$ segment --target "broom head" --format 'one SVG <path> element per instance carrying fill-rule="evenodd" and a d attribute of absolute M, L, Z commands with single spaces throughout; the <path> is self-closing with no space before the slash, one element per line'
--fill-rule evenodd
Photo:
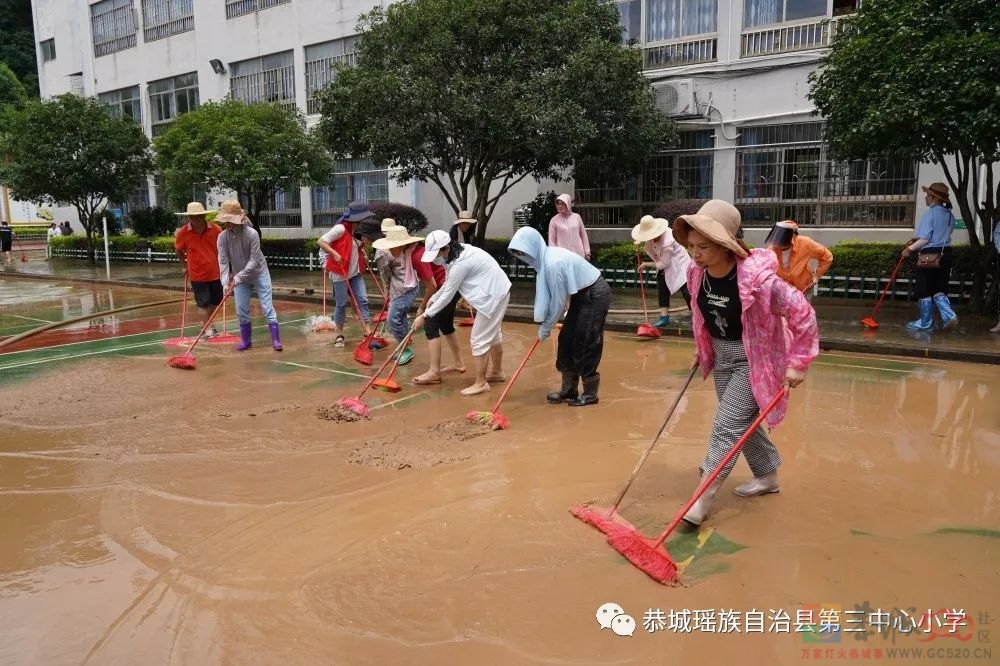
<path fill-rule="evenodd" d="M 486 411 L 474 411 L 467 412 L 466 418 L 469 422 L 474 424 L 488 426 L 493 430 L 509 429 L 509 419 L 498 412 L 497 413 Z"/>
<path fill-rule="evenodd" d="M 603 533 L 610 536 L 623 528 L 635 531 L 635 527 L 626 520 L 611 507 L 600 507 L 592 505 L 579 505 L 570 506 L 570 513 L 582 521 L 595 527 Z"/>
<path fill-rule="evenodd" d="M 335 403 L 334 408 L 344 420 L 357 420 L 360 418 L 370 418 L 370 408 L 358 398 L 350 397 L 343 397 Z"/>
<path fill-rule="evenodd" d="M 389 346 L 388 342 L 385 337 L 379 336 L 374 336 L 369 343 L 369 347 L 372 349 L 377 350 L 383 349 Z"/>
<path fill-rule="evenodd" d="M 652 339 L 657 339 L 661 337 L 661 332 L 649 322 L 646 322 L 639 325 L 637 329 L 637 336 L 641 338 Z"/>
<path fill-rule="evenodd" d="M 474 317 L 466 317 L 458 322 L 458 325 L 462 327 L 469 327 L 473 326 L 474 322 Z"/>
<path fill-rule="evenodd" d="M 869 316 L 861 319 L 861 323 L 867 328 L 872 329 L 877 329 L 879 325 L 874 319 L 874 318 Z"/>
<path fill-rule="evenodd" d="M 241 342 L 241 336 L 228 332 L 218 333 L 216 336 L 204 339 L 207 344 L 235 344 Z"/>
<path fill-rule="evenodd" d="M 24 254 L 22 254 L 20 258 L 20 260 L 23 264 L 24 263 L 28 262 L 28 257 Z"/>
<path fill-rule="evenodd" d="M 313 332 L 326 332 L 335 331 L 336 327 L 333 321 L 327 316 L 312 316 L 307 323 L 307 328 Z"/>
<path fill-rule="evenodd" d="M 385 379 L 377 379 L 372 383 L 373 387 L 392 393 L 396 393 L 401 391 L 401 386 L 395 381 L 390 378 Z"/>
<path fill-rule="evenodd" d="M 196 369 L 196 361 L 194 356 L 188 353 L 179 356 L 175 356 L 168 359 L 167 364 L 171 367 L 188 370 L 192 370 Z"/>
<path fill-rule="evenodd" d="M 608 535 L 608 543 L 634 565 L 655 580 L 663 584 L 668 584 L 677 580 L 677 565 L 673 561 L 663 544 L 654 548 L 655 541 L 642 536 L 637 530 L 628 528 L 613 522 L 605 526 L 611 531 Z"/>
<path fill-rule="evenodd" d="M 356 348 L 353 355 L 355 360 L 360 363 L 366 365 L 372 365 L 374 361 L 374 356 L 372 351 L 368 345 L 367 341 L 362 341 Z"/>

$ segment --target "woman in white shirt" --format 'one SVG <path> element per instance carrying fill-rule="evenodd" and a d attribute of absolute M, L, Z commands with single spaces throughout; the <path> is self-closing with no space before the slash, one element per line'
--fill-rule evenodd
<path fill-rule="evenodd" d="M 679 291 L 690 309 L 691 298 L 686 283 L 687 270 L 691 260 L 686 249 L 676 242 L 670 229 L 670 223 L 665 219 L 645 215 L 632 230 L 632 237 L 636 244 L 644 243 L 645 252 L 653 260 L 640 263 L 639 269 L 656 269 L 658 302 L 661 317 L 654 323 L 655 327 L 663 327 L 669 324 L 670 295 Z"/>

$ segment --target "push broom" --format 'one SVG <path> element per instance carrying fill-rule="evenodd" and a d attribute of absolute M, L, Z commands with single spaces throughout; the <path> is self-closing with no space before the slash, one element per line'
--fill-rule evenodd
<path fill-rule="evenodd" d="M 372 384 L 377 388 L 392 393 L 396 393 L 401 391 L 401 386 L 391 378 L 399 365 L 402 355 L 402 350 L 395 355 L 395 361 L 386 378 L 384 379 L 376 379 Z M 402 349 L 404 349 L 412 336 L 412 329 L 404 339 L 402 343 Z"/>
<path fill-rule="evenodd" d="M 323 271 L 322 309 L 322 316 L 318 317 L 312 317 L 308 324 L 308 328 L 313 332 L 321 332 L 336 331 L 336 324 L 329 317 L 327 311 L 327 301 L 328 279 L 325 268 L 321 270 Z"/>
<path fill-rule="evenodd" d="M 223 306 L 226 300 L 232 292 L 234 284 L 227 289 L 222 302 L 215 309 L 194 340 L 182 355 L 172 357 L 168 359 L 167 364 L 172 367 L 180 369 L 191 370 L 196 369 L 196 362 L 195 358 L 192 354 L 193 349 L 202 338 Z"/>
<path fill-rule="evenodd" d="M 356 347 L 353 353 L 354 359 L 358 362 L 365 365 L 372 365 L 374 361 L 374 356 L 369 343 L 373 332 L 369 332 Z M 363 326 L 365 321 L 348 279 L 345 283 L 348 293 L 359 319 Z"/>
<path fill-rule="evenodd" d="M 360 418 L 370 418 L 370 409 L 362 400 L 363 396 L 375 383 L 378 378 L 392 360 L 393 356 L 399 354 L 412 335 L 413 328 L 396 348 L 394 354 L 390 355 L 361 391 L 356 397 L 341 397 L 334 405 L 334 411 L 345 420 L 356 420 Z"/>
<path fill-rule="evenodd" d="M 186 322 L 186 312 L 188 304 L 188 293 L 189 281 L 185 276 L 184 293 L 182 308 L 182 320 L 181 324 L 180 337 L 173 338 L 169 338 L 163 341 L 163 344 L 171 346 L 180 345 L 186 345 L 191 343 L 192 338 L 185 336 Z"/>
<path fill-rule="evenodd" d="M 540 343 L 540 339 L 536 337 L 534 342 L 525 355 L 519 366 L 509 381 L 495 406 L 492 411 L 471 411 L 466 414 L 466 419 L 471 423 L 490 426 L 492 430 L 507 429 L 509 426 L 509 420 L 506 416 L 502 415 L 499 411 L 501 405 L 532 354 Z M 493 370 L 499 370 L 498 367 Z"/>
<path fill-rule="evenodd" d="M 592 525 L 602 532 L 609 535 L 614 532 L 620 527 L 633 527 L 617 514 L 619 506 L 659 439 L 673 415 L 681 399 L 698 371 L 697 363 L 691 370 L 684 384 L 669 409 L 659 429 L 650 442 L 623 488 L 618 495 L 612 507 L 608 508 L 589 505 L 575 505 L 569 509 L 573 515 L 584 522 Z"/>
<path fill-rule="evenodd" d="M 621 524 L 626 521 L 609 521 L 606 525 L 609 531 L 608 543 L 634 565 L 658 582 L 665 584 L 672 582 L 677 579 L 677 566 L 663 545 L 666 539 L 681 522 L 688 511 L 701 497 L 733 458 L 738 455 L 744 444 L 778 403 L 787 393 L 789 389 L 786 385 L 760 413 L 757 418 L 734 445 L 714 471 L 703 480 L 694 494 L 680 510 L 674 519 L 655 541 L 641 534 L 633 525 Z"/>
<path fill-rule="evenodd" d="M 893 283 L 900 268 L 906 257 L 900 256 L 889 279 L 889 280 L 879 297 L 870 316 L 861 319 L 861 323 L 867 328 L 872 329 L 877 329 L 879 325 L 875 319 L 878 310 L 886 294 Z"/>
<path fill-rule="evenodd" d="M 23 264 L 29 261 L 29 260 L 26 254 L 19 238 L 17 238 L 18 246 L 21 253 L 20 260 Z"/>
<path fill-rule="evenodd" d="M 228 332 L 227 304 L 228 298 L 224 298 L 222 310 L 223 318 L 222 332 L 213 337 L 205 339 L 207 344 L 234 344 L 241 341 L 241 337 L 234 333 Z"/>
<path fill-rule="evenodd" d="M 638 246 L 636 246 L 637 271 L 643 308 L 644 320 L 637 328 L 637 336 L 641 338 L 652 339 L 657 339 L 661 337 L 660 331 L 654 326 L 649 321 L 644 283 L 644 276 L 641 267 L 641 259 Z"/>

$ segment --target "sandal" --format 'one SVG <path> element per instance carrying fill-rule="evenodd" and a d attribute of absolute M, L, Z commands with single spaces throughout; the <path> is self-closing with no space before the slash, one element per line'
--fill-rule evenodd
<path fill-rule="evenodd" d="M 419 385 L 428 385 L 441 384 L 443 380 L 439 377 L 426 377 L 426 373 L 412 378 L 412 383 Z"/>
<path fill-rule="evenodd" d="M 345 346 L 345 338 L 343 335 L 339 335 L 335 337 L 334 345 L 335 347 L 339 347 L 341 348 Z"/>
<path fill-rule="evenodd" d="M 491 391 L 489 383 L 486 383 L 480 387 L 476 387 L 475 385 L 465 388 L 460 391 L 461 395 L 468 396 L 472 396 L 477 395 Z"/>
<path fill-rule="evenodd" d="M 441 374 L 448 374 L 452 373 L 461 374 L 466 372 L 466 368 L 463 366 L 460 367 L 456 366 L 447 366 L 441 369 Z"/>

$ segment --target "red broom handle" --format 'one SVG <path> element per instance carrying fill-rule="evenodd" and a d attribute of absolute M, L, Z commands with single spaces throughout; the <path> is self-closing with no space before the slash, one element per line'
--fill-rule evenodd
<path fill-rule="evenodd" d="M 372 268 L 370 264 L 368 266 L 368 271 L 377 287 L 384 301 L 387 297 L 384 285 L 383 285 L 381 280 L 375 273 Z"/>
<path fill-rule="evenodd" d="M 369 390 L 376 380 L 390 363 L 393 361 L 393 357 L 400 353 L 410 339 L 416 329 L 412 328 L 410 330 L 391 355 L 388 356 L 386 360 L 374 375 L 370 379 L 368 383 L 357 396 L 357 399 L 360 400 L 364 394 Z M 396 360 L 398 364 L 398 356 Z"/>
<path fill-rule="evenodd" d="M 886 286 L 883 290 L 874 308 L 871 316 L 874 317 L 878 310 L 884 298 L 894 281 L 899 269 L 906 258 L 901 255 L 894 268 L 894 269 Z"/>
<path fill-rule="evenodd" d="M 789 390 L 786 385 L 760 413 L 756 420 L 751 424 L 744 434 L 731 449 L 713 472 L 704 479 L 694 494 L 682 508 L 674 519 L 661 535 L 653 547 L 654 549 L 660 546 L 677 526 L 696 501 L 704 494 L 707 489 L 716 479 L 731 460 L 738 455 L 743 445 L 762 423 L 766 417 L 786 394 Z"/>
<path fill-rule="evenodd" d="M 323 284 L 322 301 L 323 311 L 323 317 L 327 317 L 327 280 L 328 280 L 325 268 L 321 267 L 322 278 Z"/>
<path fill-rule="evenodd" d="M 636 245 L 637 271 L 642 301 L 643 304 L 644 318 L 647 322 L 649 318 L 648 313 L 647 304 L 644 287 L 644 278 L 641 267 L 641 257 L 638 244 Z"/>
<path fill-rule="evenodd" d="M 188 286 L 189 282 L 188 277 L 185 273 L 184 295 L 184 299 L 182 307 L 182 323 L 180 337 L 183 338 L 186 326 L 186 312 L 188 301 Z"/>
<path fill-rule="evenodd" d="M 540 339 L 536 337 L 534 344 L 528 350 L 516 371 L 507 384 L 498 401 L 492 411 L 492 413 L 496 413 L 509 392 L 520 373 L 521 373 L 530 357 L 540 343 Z"/>
<path fill-rule="evenodd" d="M 203 326 L 195 339 L 188 348 L 182 355 L 189 355 L 198 342 L 208 329 L 218 314 L 227 299 L 234 289 L 235 284 L 231 284 L 227 290 L 222 301 L 217 305 L 209 318 Z"/>

